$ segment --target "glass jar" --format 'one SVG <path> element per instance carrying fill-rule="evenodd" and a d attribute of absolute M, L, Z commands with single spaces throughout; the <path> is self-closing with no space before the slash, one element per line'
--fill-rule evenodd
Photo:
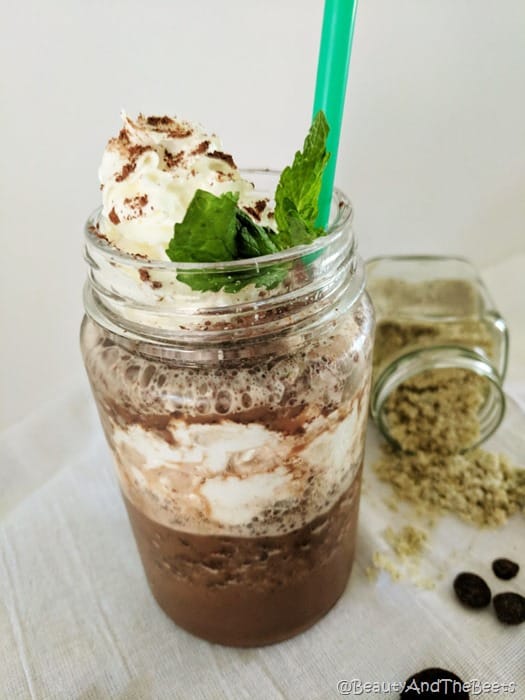
<path fill-rule="evenodd" d="M 233 262 L 204 264 L 153 262 L 116 251 L 98 234 L 96 213 L 87 223 L 86 254 L 89 267 L 81 341 L 83 356 L 104 430 L 115 460 L 120 485 L 149 585 L 159 605 L 180 627 L 214 642 L 239 646 L 269 644 L 289 637 L 309 627 L 332 607 L 345 588 L 354 556 L 360 483 L 371 376 L 373 311 L 364 287 L 363 265 L 356 252 L 350 203 L 340 192 L 334 194 L 329 234 L 309 245 L 269 256 Z M 248 175 L 262 195 L 275 191 L 277 173 L 251 170 Z M 193 292 L 205 275 L 230 291 Z M 270 280 L 268 287 L 255 285 L 260 279 Z"/>
<path fill-rule="evenodd" d="M 367 263 L 367 286 L 376 311 L 377 325 L 371 405 L 372 416 L 389 442 L 408 451 L 423 449 L 446 453 L 471 449 L 488 438 L 499 426 L 505 412 L 505 397 L 502 387 L 507 365 L 508 335 L 506 324 L 496 309 L 475 268 L 465 259 L 453 257 L 418 256 L 377 257 Z"/>

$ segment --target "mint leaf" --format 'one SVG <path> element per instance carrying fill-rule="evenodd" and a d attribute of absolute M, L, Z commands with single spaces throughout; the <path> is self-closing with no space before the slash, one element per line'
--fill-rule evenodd
<path fill-rule="evenodd" d="M 195 271 L 196 272 L 180 273 L 177 275 L 177 279 L 191 287 L 195 291 L 212 291 L 217 292 L 229 286 L 236 281 L 236 277 L 232 274 L 222 274 L 224 273 L 211 274 Z"/>
<path fill-rule="evenodd" d="M 289 247 L 310 243 L 325 232 L 324 231 L 308 225 L 301 217 L 295 204 L 288 198 L 284 198 L 282 206 L 288 228 L 287 234 L 287 238 L 289 242 Z"/>
<path fill-rule="evenodd" d="M 275 195 L 275 218 L 278 226 L 279 236 L 285 248 L 310 242 L 324 233 L 323 229 L 315 228 L 318 211 L 318 202 L 321 189 L 323 173 L 330 156 L 326 149 L 326 143 L 329 127 L 324 112 L 319 111 L 314 119 L 301 151 L 296 152 L 293 163 L 282 171 Z"/>
<path fill-rule="evenodd" d="M 222 289 L 229 293 L 234 293 L 239 291 L 249 284 L 254 284 L 256 288 L 264 287 L 267 289 L 271 289 L 278 285 L 286 276 L 287 272 L 287 265 L 272 265 L 264 269 L 258 271 L 252 270 L 244 272 L 240 271 L 229 273 L 219 273 L 213 275 L 196 271 L 187 273 L 180 273 L 176 276 L 178 280 L 188 285 L 195 291 L 219 291 Z"/>
<path fill-rule="evenodd" d="M 218 197 L 206 191 L 198 189 L 195 193 L 182 222 L 175 224 L 174 235 L 170 241 L 166 252 L 171 261 L 178 262 L 219 262 L 233 260 L 237 257 L 237 247 L 236 243 L 237 223 L 236 217 L 238 193 L 227 192 Z"/>
<path fill-rule="evenodd" d="M 257 257 L 274 253 L 279 252 L 280 248 L 278 244 L 278 236 L 272 229 L 256 224 L 247 213 L 239 209 L 237 210 L 237 242 L 239 255 L 243 258 Z"/>
<path fill-rule="evenodd" d="M 296 153 L 292 165 L 283 170 L 275 194 L 275 215 L 278 231 L 258 224 L 245 212 L 238 207 L 238 193 L 226 192 L 220 196 L 201 190 L 196 191 L 182 222 L 175 225 L 173 238 L 169 242 L 166 252 L 171 261 L 178 262 L 219 262 L 247 259 L 276 253 L 287 248 L 309 243 L 325 233 L 323 229 L 314 227 L 318 212 L 318 203 L 324 170 L 330 156 L 326 150 L 326 141 L 329 129 L 325 114 L 321 111 L 315 117 L 304 143 L 303 150 Z M 180 273 L 176 277 L 195 290 L 237 292 L 249 284 L 270 289 L 278 284 L 285 278 L 288 268 L 286 264 L 264 266 L 256 270 L 212 274 L 199 271 Z"/>
<path fill-rule="evenodd" d="M 270 228 L 256 224 L 247 213 L 239 209 L 237 213 L 237 240 L 239 257 L 246 258 L 257 257 L 276 253 L 281 250 L 279 236 Z M 271 265 L 249 273 L 239 273 L 238 282 L 242 283 L 241 287 L 253 283 L 257 288 L 262 287 L 270 289 L 276 286 L 286 277 L 288 265 Z M 230 291 L 229 287 L 224 286 L 226 291 Z"/>
<path fill-rule="evenodd" d="M 227 192 L 218 197 L 206 191 L 197 190 L 189 206 L 183 221 L 174 225 L 174 235 L 168 245 L 166 253 L 173 262 L 220 262 L 252 258 L 280 251 L 277 234 L 269 228 L 256 224 L 247 213 L 237 207 L 238 193 Z M 197 291 L 218 291 L 222 289 L 228 292 L 235 292 L 250 284 L 270 289 L 282 281 L 286 275 L 287 267 L 282 265 L 274 265 L 258 270 L 209 273 L 199 271 L 178 273 L 177 279 Z"/>
<path fill-rule="evenodd" d="M 267 289 L 272 289 L 282 282 L 286 277 L 288 273 L 288 265 L 283 264 L 281 265 L 273 265 L 259 272 L 255 279 L 252 280 L 256 288 L 263 287 Z"/>

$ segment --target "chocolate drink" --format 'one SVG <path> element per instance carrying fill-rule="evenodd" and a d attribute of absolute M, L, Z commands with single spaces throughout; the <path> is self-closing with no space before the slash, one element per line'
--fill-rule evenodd
<path fill-rule="evenodd" d="M 268 644 L 298 634 L 326 613 L 343 592 L 354 557 L 360 479 L 370 383 L 373 311 L 364 287 L 364 273 L 352 229 L 352 208 L 343 194 L 334 190 L 330 222 L 326 232 L 316 226 L 321 173 L 326 163 L 327 120 L 317 114 L 297 162 L 281 174 L 269 171 L 240 171 L 218 137 L 198 125 L 168 116 L 123 116 L 123 128 L 107 144 L 99 171 L 103 208 L 89 219 L 86 229 L 86 257 L 89 267 L 82 338 L 83 357 L 149 584 L 158 604 L 178 625 L 210 641 L 241 646 Z"/>
<path fill-rule="evenodd" d="M 360 477 L 330 510 L 303 527 L 288 534 L 269 537 L 239 537 L 208 535 L 196 535 L 168 528 L 149 519 L 126 498 L 125 503 L 151 589 L 158 603 L 181 627 L 208 640 L 234 646 L 257 646 L 279 641 L 294 635 L 309 627 L 328 611 L 344 590 L 350 571 L 354 554 Z"/>
<path fill-rule="evenodd" d="M 232 363 L 195 368 L 182 366 L 164 357 L 145 356 L 143 346 L 129 343 L 87 319 L 83 328 L 84 358 L 106 435 L 114 454 L 124 498 L 148 581 L 157 602 L 182 628 L 211 641 L 238 646 L 263 645 L 290 637 L 312 625 L 332 607 L 345 588 L 354 556 L 369 377 L 369 343 L 356 352 L 351 339 L 362 338 L 363 309 L 360 304 L 354 315 L 334 325 L 330 334 L 306 343 L 298 352 L 273 354 Z"/>

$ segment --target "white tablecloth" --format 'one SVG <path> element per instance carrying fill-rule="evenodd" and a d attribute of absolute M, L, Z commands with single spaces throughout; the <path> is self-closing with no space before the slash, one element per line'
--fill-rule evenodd
<path fill-rule="evenodd" d="M 341 687 L 350 697 L 399 698 L 394 684 L 373 692 L 362 692 L 364 682 L 392 684 L 427 666 L 442 666 L 469 680 L 516 685 L 514 693 L 484 693 L 481 698 L 525 698 L 525 627 L 506 627 L 497 622 L 491 610 L 469 611 L 457 605 L 450 584 L 458 570 L 474 570 L 485 576 L 493 590 L 516 590 L 525 594 L 525 532 L 523 516 L 516 516 L 502 529 L 481 531 L 447 517 L 440 520 L 432 531 L 420 574 L 437 582 L 433 590 L 422 590 L 410 578 L 394 583 L 384 571 L 374 583 L 365 575 L 374 551 L 390 553 L 382 535 L 388 524 L 395 529 L 407 522 L 402 512 L 393 514 L 381 499 L 389 490 L 376 481 L 368 465 L 378 451 L 375 429 L 369 431 L 365 485 L 361 509 L 357 557 L 349 585 L 336 607 L 311 630 L 287 642 L 261 649 L 239 650 L 211 645 L 180 630 L 160 611 L 149 593 L 120 497 L 111 461 L 86 384 L 38 410 L 0 435 L 0 698 L 4 700 L 201 699 L 321 700 L 342 697 L 337 682 L 356 679 L 354 685 Z M 525 324 L 522 257 L 487 270 L 484 276 L 509 322 L 513 343 L 508 391 L 514 398 L 504 425 L 489 447 L 506 449 L 525 465 Z M 491 560 L 499 555 L 517 559 L 523 567 L 517 579 L 507 583 L 495 579 L 490 570 Z"/>

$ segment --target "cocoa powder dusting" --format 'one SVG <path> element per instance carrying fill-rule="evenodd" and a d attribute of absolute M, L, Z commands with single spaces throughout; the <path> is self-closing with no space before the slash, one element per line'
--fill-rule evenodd
<path fill-rule="evenodd" d="M 198 155 L 206 152 L 210 145 L 210 141 L 208 140 L 204 140 L 206 141 L 201 142 L 197 147 L 190 152 L 190 155 Z"/>
<path fill-rule="evenodd" d="M 89 226 L 88 228 L 89 232 L 98 238 L 106 243 L 111 245 L 110 241 L 106 235 L 102 234 L 98 228 L 94 226 Z"/>
<path fill-rule="evenodd" d="M 125 163 L 120 172 L 115 178 L 116 182 L 121 182 L 126 179 L 129 175 L 134 170 L 136 166 L 136 162 L 129 162 Z"/>
<path fill-rule="evenodd" d="M 139 156 L 148 151 L 152 151 L 154 149 L 150 146 L 137 144 L 133 144 L 135 145 L 130 146 L 128 150 L 129 154 L 134 162 Z"/>
<path fill-rule="evenodd" d="M 212 158 L 222 160 L 232 167 L 232 168 L 236 168 L 236 165 L 231 155 L 217 150 L 207 154 L 209 158 Z"/>
<path fill-rule="evenodd" d="M 165 132 L 172 138 L 185 138 L 189 136 L 194 132 L 191 126 L 183 124 L 177 122 L 169 116 L 148 116 L 146 122 L 149 126 L 158 131 Z"/>
<path fill-rule="evenodd" d="M 171 124 L 173 120 L 167 116 L 158 117 L 160 116 L 148 116 L 146 121 L 149 126 L 157 127 L 160 125 L 165 126 Z"/>
<path fill-rule="evenodd" d="M 160 281 L 152 280 L 149 271 L 145 268 L 139 268 L 139 275 L 141 280 L 146 283 L 150 284 L 151 288 L 158 289 L 162 287 L 162 283 Z"/>
<path fill-rule="evenodd" d="M 127 151 L 130 158 L 130 161 L 124 164 L 120 173 L 115 178 L 116 182 L 121 182 L 127 178 L 131 172 L 135 170 L 139 156 L 148 151 L 154 150 L 151 146 L 145 146 L 137 144 L 128 147 Z"/>
<path fill-rule="evenodd" d="M 124 218 L 130 220 L 134 218 L 142 216 L 144 212 L 144 208 L 148 203 L 149 199 L 147 193 L 142 195 L 137 195 L 132 198 L 125 198 L 124 203 L 128 208 L 132 210 L 132 214 Z"/>
<path fill-rule="evenodd" d="M 149 202 L 147 193 L 142 195 L 137 195 L 132 198 L 128 198 L 130 197 L 124 199 L 124 204 L 132 209 L 136 211 L 138 210 L 142 210 L 145 205 Z"/>
<path fill-rule="evenodd" d="M 129 140 L 129 135 L 124 126 L 120 131 L 117 138 L 119 142 L 125 143 L 129 143 L 130 139 Z"/>
<path fill-rule="evenodd" d="M 164 159 L 167 167 L 171 169 L 180 165 L 184 157 L 184 151 L 180 151 L 173 155 L 170 151 L 165 151 L 164 155 Z"/>
<path fill-rule="evenodd" d="M 243 207 L 245 211 L 258 221 L 260 221 L 261 217 L 258 211 L 254 208 L 249 206 L 244 206 L 246 207 Z"/>
<path fill-rule="evenodd" d="M 117 225 L 120 223 L 120 219 L 117 214 L 114 207 L 113 207 L 109 213 L 108 216 L 109 220 L 115 225 Z"/>
<path fill-rule="evenodd" d="M 190 128 L 184 127 L 181 125 L 176 125 L 176 128 L 172 128 L 166 133 L 172 138 L 185 138 L 191 136 L 194 131 Z"/>

